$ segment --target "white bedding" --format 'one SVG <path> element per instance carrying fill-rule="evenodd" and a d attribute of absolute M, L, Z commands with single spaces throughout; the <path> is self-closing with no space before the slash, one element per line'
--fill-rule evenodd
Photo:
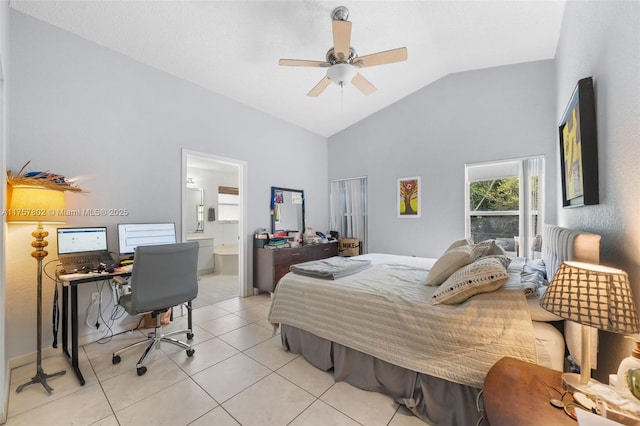
<path fill-rule="evenodd" d="M 533 362 L 539 361 L 537 347 L 543 339 L 537 342 L 524 294 L 519 286 L 506 285 L 500 290 L 475 296 L 460 305 L 433 306 L 430 299 L 438 288 L 422 285 L 435 259 L 430 259 L 378 254 L 368 254 L 356 258 L 371 260 L 371 267 L 357 274 L 333 280 L 325 280 L 288 273 L 279 283 L 274 294 L 269 318 L 269 322 L 288 324 L 402 367 L 480 389 L 487 371 L 492 365 L 505 355 Z"/>

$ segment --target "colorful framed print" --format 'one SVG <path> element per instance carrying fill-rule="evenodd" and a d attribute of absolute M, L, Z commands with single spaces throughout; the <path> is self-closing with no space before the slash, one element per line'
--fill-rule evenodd
<path fill-rule="evenodd" d="M 420 181 L 420 177 L 407 177 L 398 179 L 397 190 L 397 218 L 419 218 L 421 214 L 421 198 L 420 194 L 421 188 Z"/>
<path fill-rule="evenodd" d="M 598 204 L 599 198 L 598 161 L 595 104 L 592 78 L 588 77 L 580 80 L 575 89 L 568 104 L 559 127 L 561 179 L 562 183 L 562 207 L 574 207 Z"/>

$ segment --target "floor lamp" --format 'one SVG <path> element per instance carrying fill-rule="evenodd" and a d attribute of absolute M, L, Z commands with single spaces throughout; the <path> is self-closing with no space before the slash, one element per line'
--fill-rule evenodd
<path fill-rule="evenodd" d="M 617 333 L 639 333 L 640 325 L 627 273 L 619 269 L 580 262 L 563 262 L 558 270 L 540 302 L 543 308 L 565 319 L 573 321 L 582 325 L 581 366 L 581 373 L 579 377 L 575 374 L 568 373 L 562 374 L 563 382 L 576 389 L 584 390 L 589 383 L 591 374 L 590 355 L 591 346 L 589 326 L 602 330 Z"/>
<path fill-rule="evenodd" d="M 53 389 L 47 384 L 47 379 L 65 374 L 66 371 L 61 371 L 51 374 L 46 374 L 42 368 L 42 272 L 43 268 L 42 261 L 49 254 L 44 248 L 49 244 L 45 239 L 49 233 L 43 229 L 43 223 L 64 223 L 65 200 L 63 190 L 59 190 L 45 187 L 28 185 L 8 185 L 7 190 L 7 222 L 16 223 L 37 223 L 37 229 L 31 234 L 34 238 L 30 245 L 36 249 L 30 254 L 37 260 L 37 374 L 28 382 L 17 387 L 16 392 L 19 392 L 31 384 L 40 383 L 50 394 Z"/>

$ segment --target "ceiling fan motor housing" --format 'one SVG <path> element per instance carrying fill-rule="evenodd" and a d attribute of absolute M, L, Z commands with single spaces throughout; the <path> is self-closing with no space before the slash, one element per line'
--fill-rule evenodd
<path fill-rule="evenodd" d="M 344 21 L 348 20 L 349 14 L 349 13 L 348 9 L 344 6 L 340 6 L 336 8 L 332 12 L 331 16 L 332 20 Z"/>

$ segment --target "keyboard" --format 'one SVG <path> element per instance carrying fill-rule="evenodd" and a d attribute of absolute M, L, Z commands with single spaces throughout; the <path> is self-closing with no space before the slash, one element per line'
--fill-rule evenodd
<path fill-rule="evenodd" d="M 108 261 L 108 259 L 101 255 L 83 255 L 70 258 L 70 263 L 78 265 L 89 264 L 98 264 L 102 262 Z"/>

